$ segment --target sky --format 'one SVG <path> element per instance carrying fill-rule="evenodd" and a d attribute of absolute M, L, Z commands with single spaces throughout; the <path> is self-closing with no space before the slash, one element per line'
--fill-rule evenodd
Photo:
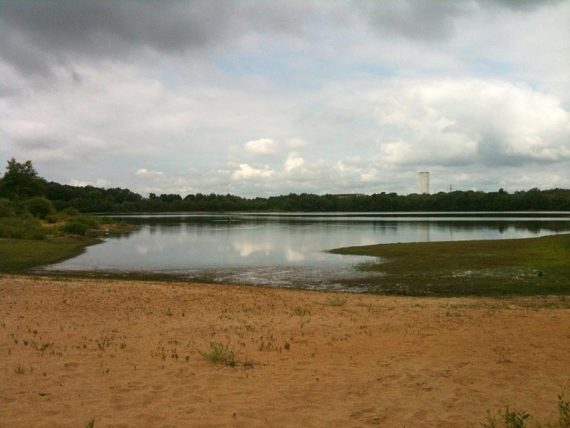
<path fill-rule="evenodd" d="M 140 193 L 230 193 L 249 197 L 297 193 L 343 193 L 418 192 L 418 171 L 430 171 L 432 192 L 455 190 L 512 191 L 534 188 L 570 188 L 570 0 L 497 0 L 273 1 L 43 0 L 0 0 L 0 175 L 9 159 L 31 160 L 41 177 L 66 184 L 129 188 Z"/>

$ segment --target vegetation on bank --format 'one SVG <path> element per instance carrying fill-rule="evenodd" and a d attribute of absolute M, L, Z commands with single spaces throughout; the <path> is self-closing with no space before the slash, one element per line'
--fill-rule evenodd
<path fill-rule="evenodd" d="M 11 160 L 0 183 L 0 207 L 0 272 L 20 272 L 39 265 L 53 263 L 77 255 L 88 245 L 98 242 L 97 236 L 113 233 L 128 231 L 132 226 L 88 216 L 71 207 L 58 211 L 52 202 L 44 196 L 46 183 L 38 176 L 30 161 L 23 164 Z"/>
<path fill-rule="evenodd" d="M 42 240 L 18 239 L 0 239 L 0 273 L 19 273 L 38 266 L 54 263 L 73 257 L 81 253 L 86 246 L 99 242 L 96 238 L 88 237 L 83 237 L 62 236 L 58 237 L 52 237 Z"/>
<path fill-rule="evenodd" d="M 337 254 L 372 256 L 380 258 L 377 262 L 363 263 L 359 269 L 372 273 L 369 277 L 344 281 L 346 286 L 367 286 L 369 292 L 383 294 L 449 296 L 468 295 L 491 296 L 516 295 L 545 295 L 549 294 L 564 295 L 570 294 L 570 234 L 534 238 L 503 240 L 414 243 L 387 244 L 340 248 L 331 251 Z"/>

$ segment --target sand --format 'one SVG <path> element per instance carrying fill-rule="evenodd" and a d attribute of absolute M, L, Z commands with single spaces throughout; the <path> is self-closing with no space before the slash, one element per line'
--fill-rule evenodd
<path fill-rule="evenodd" d="M 508 405 L 533 413 L 535 421 L 553 421 L 557 416 L 557 394 L 564 390 L 570 395 L 570 298 L 477 299 L 473 298 L 409 298 L 300 291 L 241 286 L 4 276 L 0 278 L 0 427 L 55 426 L 84 427 L 93 419 L 95 427 L 159 426 L 293 426 L 474 427 L 486 420 L 487 411 L 496 412 Z M 210 350 L 210 343 L 218 343 L 237 353 L 235 368 L 211 362 L 200 353 Z"/>

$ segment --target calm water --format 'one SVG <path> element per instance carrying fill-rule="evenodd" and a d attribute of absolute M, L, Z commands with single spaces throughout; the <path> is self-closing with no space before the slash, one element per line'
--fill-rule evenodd
<path fill-rule="evenodd" d="M 400 214 L 295 214 L 277 215 L 236 213 L 221 215 L 149 215 L 121 216 L 124 221 L 140 225 L 140 229 L 127 235 L 107 238 L 104 243 L 90 247 L 82 255 L 47 268 L 56 271 L 69 271 L 156 272 L 177 274 L 189 279 L 202 279 L 211 281 L 271 285 L 275 286 L 338 289 L 342 278 L 368 274 L 357 273 L 355 266 L 360 263 L 371 262 L 371 258 L 328 254 L 326 250 L 346 246 L 382 243 L 522 238 L 570 231 L 570 213 L 561 213 L 490 214 L 451 213 L 446 215 L 404 213 Z"/>

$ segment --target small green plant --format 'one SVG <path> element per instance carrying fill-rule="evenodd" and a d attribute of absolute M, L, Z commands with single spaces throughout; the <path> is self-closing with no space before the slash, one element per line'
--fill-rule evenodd
<path fill-rule="evenodd" d="M 94 428 L 95 424 L 94 426 L 94 419 L 91 420 L 87 423 L 86 428 Z"/>
<path fill-rule="evenodd" d="M 564 395 L 560 394 L 558 397 L 559 422 L 560 428 L 570 428 L 570 403 L 564 399 Z"/>
<path fill-rule="evenodd" d="M 334 295 L 336 296 L 331 296 L 327 298 L 327 304 L 330 306 L 340 307 L 345 305 L 347 301 L 347 298 L 339 295 Z"/>
<path fill-rule="evenodd" d="M 497 428 L 497 418 L 494 414 L 493 416 L 490 411 L 487 411 L 487 419 L 485 422 L 481 423 L 481 426 L 484 428 Z"/>
<path fill-rule="evenodd" d="M 231 367 L 236 367 L 236 356 L 234 351 L 230 349 L 228 345 L 224 345 L 220 343 L 210 342 L 210 351 L 198 351 L 202 356 L 209 361 L 216 364 L 220 364 Z"/>
<path fill-rule="evenodd" d="M 295 307 L 293 310 L 293 314 L 297 316 L 306 316 L 310 315 L 310 311 L 308 309 L 301 307 Z"/>
<path fill-rule="evenodd" d="M 20 364 L 18 364 L 15 369 L 15 373 L 18 374 L 25 374 L 25 368 Z"/>
<path fill-rule="evenodd" d="M 499 428 L 499 426 L 507 428 L 523 428 L 527 427 L 527 424 L 532 417 L 528 412 L 522 411 L 512 410 L 507 406 L 503 412 L 499 412 L 499 416 L 491 414 L 488 410 L 486 421 L 480 424 L 484 428 Z M 499 421 L 503 421 L 501 425 L 499 425 Z"/>
<path fill-rule="evenodd" d="M 524 411 L 520 411 L 512 410 L 507 406 L 504 413 L 501 415 L 503 416 L 506 428 L 524 428 L 531 417 L 531 415 Z"/>

